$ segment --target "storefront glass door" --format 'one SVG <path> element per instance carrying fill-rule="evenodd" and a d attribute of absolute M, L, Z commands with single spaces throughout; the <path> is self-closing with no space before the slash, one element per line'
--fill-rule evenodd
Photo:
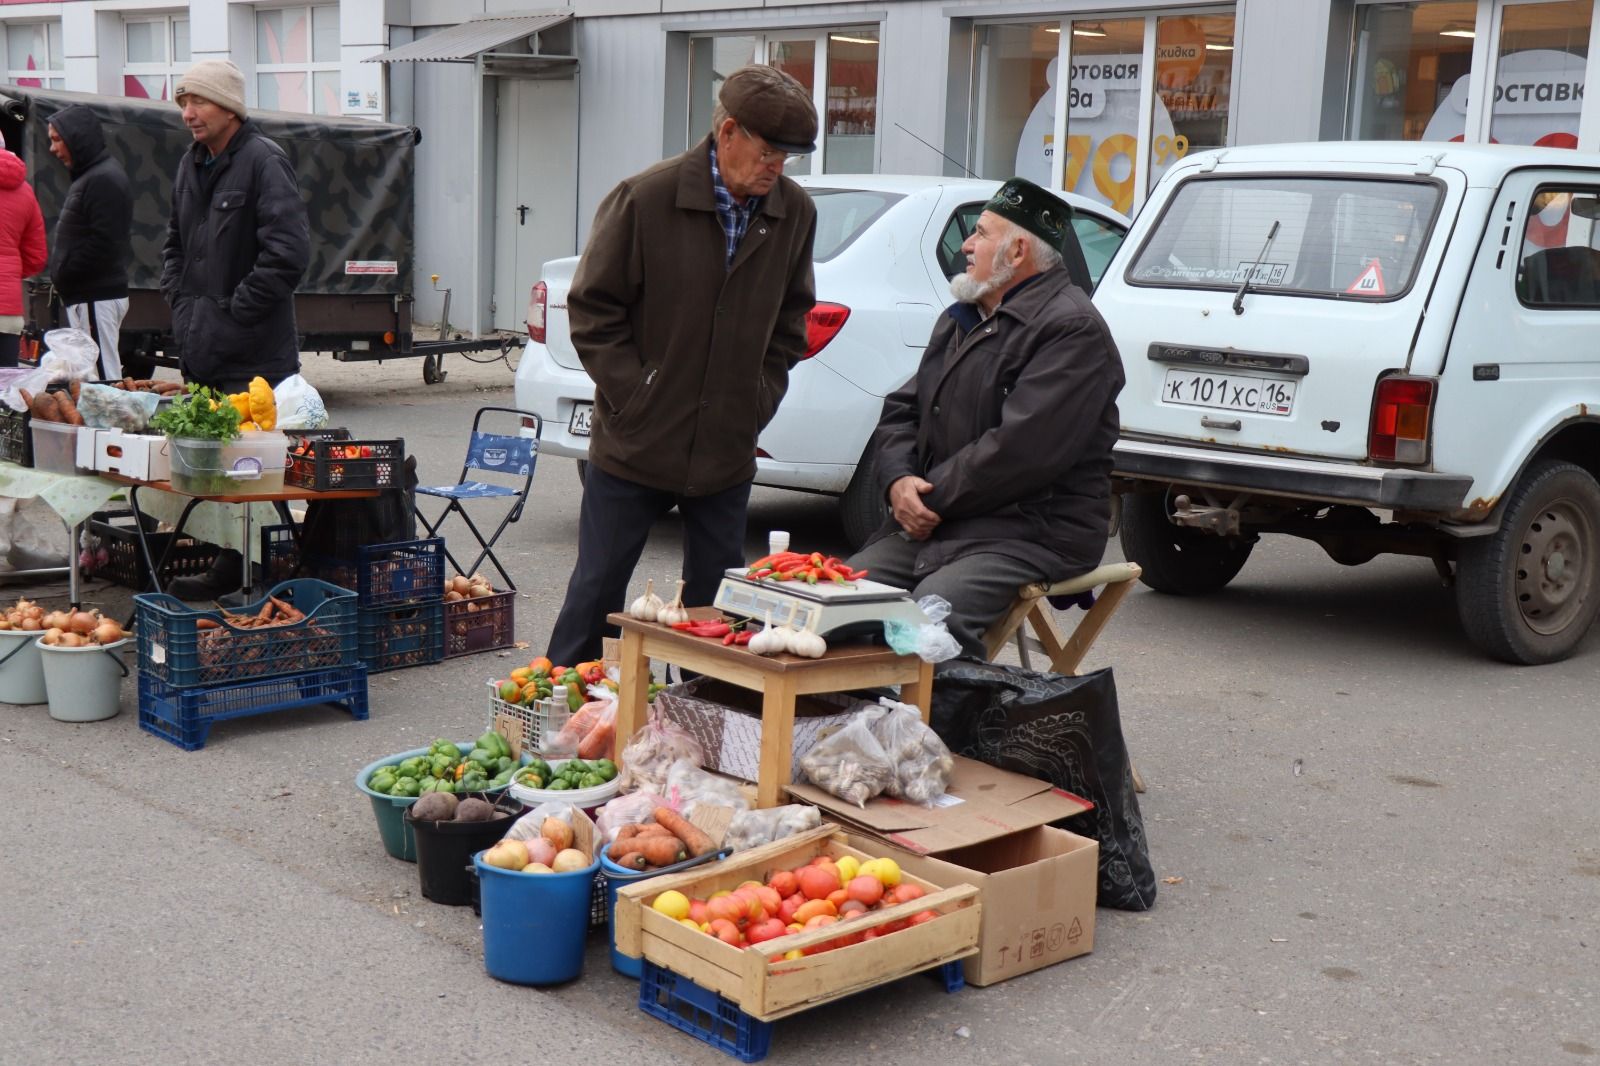
<path fill-rule="evenodd" d="M 1490 119 L 1490 141 L 1499 143 L 1576 148 L 1587 61 L 1593 0 L 1564 0 L 1556 2 L 1506 4 L 1500 12 L 1496 49 L 1496 86 Z"/>

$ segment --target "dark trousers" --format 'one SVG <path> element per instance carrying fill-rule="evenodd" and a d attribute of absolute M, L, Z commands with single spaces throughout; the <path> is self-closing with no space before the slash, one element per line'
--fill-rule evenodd
<path fill-rule="evenodd" d="M 14 334 L 0 334 L 0 367 L 13 368 L 19 366 L 20 335 Z"/>
<path fill-rule="evenodd" d="M 1007 555 L 987 551 L 964 556 L 932 571 L 917 570 L 917 556 L 925 544 L 892 535 L 872 543 L 846 561 L 852 567 L 870 569 L 869 579 L 911 591 L 914 599 L 936 594 L 951 603 L 951 615 L 945 619 L 946 627 L 967 653 L 984 659 L 983 635 L 1013 602 L 1022 586 L 1046 579 L 1036 567 Z"/>
<path fill-rule="evenodd" d="M 711 605 L 725 570 L 743 565 L 747 508 L 751 487 L 750 481 L 708 496 L 680 496 L 613 476 L 590 464 L 587 469 L 581 506 L 577 561 L 548 645 L 547 655 L 556 663 L 568 665 L 602 657 L 602 637 L 617 632 L 605 622 L 606 614 L 624 610 L 628 585 L 648 539 L 652 523 L 676 504 L 684 523 L 683 578 L 686 582 L 683 597 L 686 606 Z M 676 588 L 658 585 L 657 593 L 669 602 Z"/>

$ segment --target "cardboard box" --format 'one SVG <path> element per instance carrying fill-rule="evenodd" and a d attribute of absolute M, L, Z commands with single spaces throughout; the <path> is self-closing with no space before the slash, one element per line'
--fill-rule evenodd
<path fill-rule="evenodd" d="M 130 478 L 146 481 L 166 480 L 170 478 L 170 462 L 167 439 L 164 435 L 134 434 L 115 429 L 84 429 L 80 431 L 77 443 L 77 466 L 84 470 L 117 473 Z"/>
<path fill-rule="evenodd" d="M 894 858 L 905 869 L 936 884 L 970 883 L 979 889 L 982 912 L 978 954 L 964 962 L 967 982 L 982 987 L 1092 951 L 1098 874 L 1098 842 L 1045 824 L 1092 809 L 1088 802 L 1041 781 L 957 757 L 944 806 L 931 809 L 879 796 L 860 809 L 811 785 L 790 785 L 789 792 L 798 800 L 822 807 L 830 818 L 848 825 L 855 848 Z"/>
<path fill-rule="evenodd" d="M 753 783 L 759 779 L 761 730 L 761 693 L 709 678 L 702 678 L 669 687 L 658 694 L 656 701 L 657 712 L 692 735 L 705 751 L 703 766 Z M 800 760 L 816 743 L 848 722 L 862 703 L 842 696 L 819 695 L 798 697 L 791 755 L 791 777 L 801 777 Z"/>

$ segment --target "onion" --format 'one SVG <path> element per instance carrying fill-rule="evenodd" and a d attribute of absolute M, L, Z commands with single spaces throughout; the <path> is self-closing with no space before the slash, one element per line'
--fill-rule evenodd
<path fill-rule="evenodd" d="M 39 619 L 30 617 L 23 620 L 20 627 L 23 631 L 38 631 L 42 629 L 42 624 Z"/>
<path fill-rule="evenodd" d="M 42 623 L 46 629 L 66 629 L 70 620 L 70 616 L 67 612 L 59 611 L 53 611 L 42 618 Z"/>
<path fill-rule="evenodd" d="M 125 634 L 119 623 L 114 620 L 107 619 L 102 621 L 93 631 L 92 636 L 95 642 L 102 645 L 109 645 L 124 638 Z"/>
<path fill-rule="evenodd" d="M 60 637 L 58 643 L 60 647 L 75 648 L 84 646 L 85 642 L 85 638 L 80 634 L 73 632 L 65 632 Z"/>
<path fill-rule="evenodd" d="M 84 635 L 91 634 L 99 623 L 99 619 L 96 614 L 84 611 L 76 611 L 71 613 L 68 623 L 64 628 L 72 632 Z"/>

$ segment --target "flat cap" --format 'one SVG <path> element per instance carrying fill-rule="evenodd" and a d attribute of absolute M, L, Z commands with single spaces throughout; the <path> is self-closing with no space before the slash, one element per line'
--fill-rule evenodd
<path fill-rule="evenodd" d="M 720 102 L 729 115 L 751 132 L 760 136 L 774 148 L 792 154 L 806 154 L 815 151 L 818 128 L 818 117 L 809 91 L 793 77 L 769 65 L 753 64 L 737 69 L 724 80 L 719 96 Z"/>
<path fill-rule="evenodd" d="M 1019 177 L 1013 177 L 1003 184 L 992 199 L 984 205 L 984 210 L 1003 217 L 1042 239 L 1055 250 L 1061 250 L 1071 225 L 1072 207 L 1036 184 Z"/>

